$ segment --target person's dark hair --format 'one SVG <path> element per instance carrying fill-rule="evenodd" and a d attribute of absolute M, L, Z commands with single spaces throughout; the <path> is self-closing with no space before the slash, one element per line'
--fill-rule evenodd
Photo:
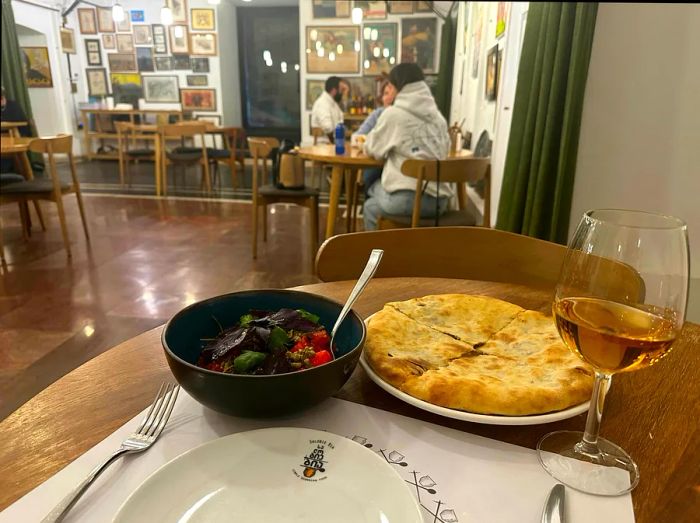
<path fill-rule="evenodd" d="M 390 71 L 389 80 L 396 88 L 399 93 L 405 85 L 424 80 L 424 75 L 421 68 L 417 64 L 411 63 L 402 63 L 397 65 Z"/>
<path fill-rule="evenodd" d="M 341 81 L 343 80 L 340 77 L 336 76 L 331 76 L 329 77 L 328 77 L 325 83 L 325 91 L 328 92 L 335 88 L 338 89 Z"/>

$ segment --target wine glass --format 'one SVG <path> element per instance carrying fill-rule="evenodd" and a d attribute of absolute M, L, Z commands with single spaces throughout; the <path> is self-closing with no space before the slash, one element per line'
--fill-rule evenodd
<path fill-rule="evenodd" d="M 585 431 L 558 431 L 546 435 L 538 443 L 538 458 L 547 472 L 559 481 L 577 490 L 596 495 L 615 496 L 630 492 L 639 482 L 639 471 L 635 462 L 622 448 L 598 436 L 605 398 L 613 374 L 632 371 L 653 365 L 669 352 L 683 325 L 688 291 L 689 252 L 685 222 L 673 217 L 637 211 L 603 209 L 585 213 L 569 246 L 555 293 L 553 312 L 558 331 L 567 347 L 595 369 L 595 379 Z"/>

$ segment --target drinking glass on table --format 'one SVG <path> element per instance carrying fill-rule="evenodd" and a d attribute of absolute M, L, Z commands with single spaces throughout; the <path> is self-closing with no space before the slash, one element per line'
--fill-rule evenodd
<path fill-rule="evenodd" d="M 591 494 L 614 496 L 631 491 L 640 480 L 637 464 L 622 448 L 598 436 L 605 396 L 613 374 L 641 369 L 655 364 L 669 352 L 683 325 L 688 291 L 689 256 L 686 224 L 677 218 L 644 212 L 619 210 L 596 210 L 585 213 L 570 244 L 555 293 L 553 312 L 558 330 L 565 345 L 596 370 L 594 388 L 584 432 L 558 431 L 544 436 L 537 445 L 540 461 L 549 474 L 572 488 Z"/>

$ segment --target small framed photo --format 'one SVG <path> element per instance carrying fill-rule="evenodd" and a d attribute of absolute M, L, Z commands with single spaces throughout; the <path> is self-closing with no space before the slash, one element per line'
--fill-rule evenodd
<path fill-rule="evenodd" d="M 119 32 L 130 32 L 131 30 L 131 24 L 129 16 L 125 16 L 124 19 L 116 24 L 117 30 Z"/>
<path fill-rule="evenodd" d="M 136 47 L 136 53 L 138 68 L 139 72 L 152 72 L 155 70 L 153 57 L 152 48 L 148 47 Z"/>
<path fill-rule="evenodd" d="M 414 10 L 414 1 L 400 0 L 402 1 L 396 0 L 388 2 L 389 12 L 392 14 L 413 14 Z"/>
<path fill-rule="evenodd" d="M 111 73 L 122 72 L 138 72 L 138 67 L 135 55 L 134 54 L 120 53 L 109 53 L 107 54 L 110 71 Z"/>
<path fill-rule="evenodd" d="M 168 50 L 167 43 L 167 34 L 164 25 L 158 24 L 152 24 L 152 32 L 153 38 L 154 54 L 167 54 Z"/>
<path fill-rule="evenodd" d="M 432 6 L 433 2 L 431 1 L 422 1 L 420 0 L 415 2 L 415 6 L 414 10 L 416 13 L 427 12 L 433 12 L 433 10 Z"/>
<path fill-rule="evenodd" d="M 221 115 L 214 115 L 198 114 L 194 116 L 195 119 L 201 121 L 209 122 L 219 127 L 221 126 Z"/>
<path fill-rule="evenodd" d="M 173 69 L 172 62 L 172 58 L 169 56 L 157 56 L 153 58 L 156 71 L 170 71 Z"/>
<path fill-rule="evenodd" d="M 111 8 L 107 8 L 97 7 L 97 16 L 98 28 L 100 32 L 115 33 L 115 27 Z"/>
<path fill-rule="evenodd" d="M 134 40 L 132 34 L 117 34 L 116 37 L 117 51 L 120 53 L 131 53 L 135 52 Z"/>
<path fill-rule="evenodd" d="M 188 87 L 206 87 L 208 84 L 208 75 L 186 75 L 186 79 Z"/>
<path fill-rule="evenodd" d="M 78 8 L 78 16 L 80 31 L 81 34 L 97 34 L 97 23 L 96 18 L 95 9 L 91 8 Z"/>
<path fill-rule="evenodd" d="M 498 71 L 498 45 L 496 45 L 487 52 L 486 67 L 485 96 L 488 101 L 495 101 L 497 97 Z"/>
<path fill-rule="evenodd" d="M 374 1 L 356 0 L 352 3 L 354 8 L 361 8 L 363 12 L 363 20 L 373 20 L 386 19 L 387 13 L 387 1 Z"/>
<path fill-rule="evenodd" d="M 111 50 L 116 49 L 116 34 L 106 33 L 102 35 L 102 45 L 104 49 L 108 49 Z"/>
<path fill-rule="evenodd" d="M 87 64 L 90 66 L 98 66 L 102 65 L 102 60 L 100 44 L 100 40 L 96 39 L 85 39 L 84 41 L 87 60 Z"/>
<path fill-rule="evenodd" d="M 153 41 L 153 37 L 151 27 L 150 25 L 142 24 L 133 24 L 133 31 L 134 41 L 135 45 L 152 45 Z"/>
<path fill-rule="evenodd" d="M 191 71 L 198 73 L 210 73 L 209 59 L 200 57 L 192 57 L 190 61 L 191 61 Z"/>
<path fill-rule="evenodd" d="M 162 75 L 160 76 L 142 76 L 145 101 L 151 103 L 176 103 L 180 102 L 178 76 L 167 76 Z"/>
<path fill-rule="evenodd" d="M 320 95 L 324 92 L 325 88 L 325 80 L 313 79 L 306 79 L 306 110 L 312 110 L 313 104 Z"/>
<path fill-rule="evenodd" d="M 351 5 L 351 1 L 343 1 L 339 2 L 335 0 L 313 0 L 313 18 L 317 19 L 326 18 L 347 18 L 352 14 L 350 9 Z"/>
<path fill-rule="evenodd" d="M 92 69 L 88 68 L 86 71 L 86 76 L 89 95 L 95 97 L 101 97 L 109 95 L 109 87 L 107 77 L 106 68 L 96 68 Z"/>
<path fill-rule="evenodd" d="M 189 54 L 190 52 L 188 31 L 187 26 L 181 25 L 169 25 L 170 43 L 171 54 Z"/>
<path fill-rule="evenodd" d="M 215 33 L 190 33 L 190 54 L 194 55 L 217 56 L 217 39 Z"/>
<path fill-rule="evenodd" d="M 134 22 L 144 22 L 145 20 L 145 15 L 144 10 L 132 10 L 130 11 L 131 17 L 131 21 Z"/>
<path fill-rule="evenodd" d="M 191 70 L 191 60 L 189 55 L 174 55 L 171 57 L 172 63 L 172 70 Z"/>
<path fill-rule="evenodd" d="M 62 50 L 65 53 L 76 54 L 75 41 L 74 33 L 73 29 L 62 27 L 60 30 L 60 34 Z"/>
<path fill-rule="evenodd" d="M 203 111 L 216 111 L 216 89 L 196 89 L 182 88 L 180 91 L 182 110 Z"/>
<path fill-rule="evenodd" d="M 188 9 L 187 0 L 166 0 L 167 4 L 171 9 L 173 18 L 173 22 L 187 24 L 187 13 Z"/>
<path fill-rule="evenodd" d="M 215 31 L 215 10 L 207 8 L 192 8 L 190 11 L 190 18 L 191 28 L 194 30 Z"/>

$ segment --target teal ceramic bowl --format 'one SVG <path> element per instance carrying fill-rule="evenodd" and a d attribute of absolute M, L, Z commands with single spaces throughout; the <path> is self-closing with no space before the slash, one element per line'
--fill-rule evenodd
<path fill-rule="evenodd" d="M 229 415 L 248 417 L 274 417 L 299 411 L 317 404 L 340 390 L 356 367 L 365 341 L 366 329 L 363 321 L 355 311 L 350 312 L 336 335 L 336 359 L 320 366 L 287 374 L 267 375 L 236 375 L 207 370 L 195 365 L 204 344 L 201 340 L 215 337 L 220 330 L 214 318 L 225 328 L 235 325 L 240 317 L 251 309 L 258 309 L 275 311 L 284 308 L 303 309 L 319 316 L 321 324 L 330 332 L 342 308 L 341 304 L 321 296 L 293 290 L 255 290 L 238 292 L 215 297 L 190 305 L 175 315 L 167 324 L 162 335 L 162 343 L 169 366 L 178 383 L 194 398 L 207 407 Z"/>

